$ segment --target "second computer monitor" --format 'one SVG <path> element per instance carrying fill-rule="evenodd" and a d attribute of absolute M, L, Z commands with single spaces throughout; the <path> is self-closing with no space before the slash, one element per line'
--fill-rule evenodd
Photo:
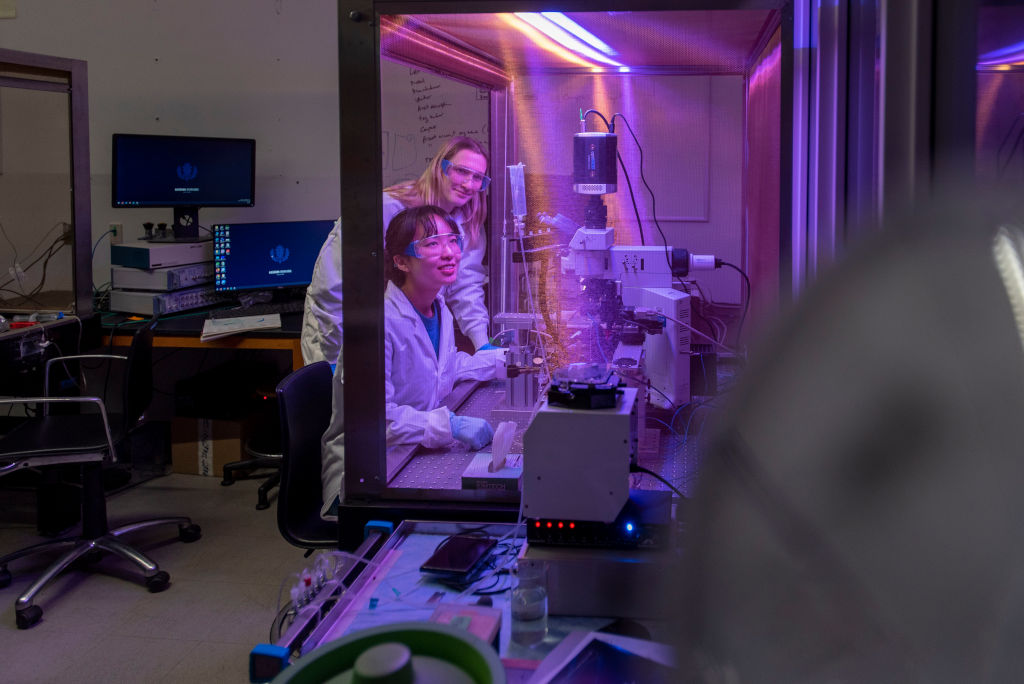
<path fill-rule="evenodd" d="M 296 221 L 252 223 L 226 223 L 213 225 L 215 273 L 215 287 L 217 291 L 275 290 L 279 288 L 304 287 L 310 283 L 313 269 L 318 253 L 333 225 L 334 220 Z"/>

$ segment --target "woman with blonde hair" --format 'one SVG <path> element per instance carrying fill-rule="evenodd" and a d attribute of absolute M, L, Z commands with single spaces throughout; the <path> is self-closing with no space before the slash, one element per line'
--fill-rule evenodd
<path fill-rule="evenodd" d="M 436 205 L 452 216 L 463 237 L 464 247 L 456 281 L 445 289 L 444 297 L 462 332 L 478 350 L 488 344 L 488 313 L 484 302 L 483 285 L 486 279 L 486 270 L 482 262 L 486 249 L 486 236 L 482 227 L 487 213 L 486 193 L 491 180 L 486 174 L 488 161 L 482 145 L 469 137 L 456 136 L 442 145 L 419 178 L 385 188 L 383 199 L 383 227 L 387 226 L 393 217 L 403 209 L 425 205 Z M 305 364 L 324 359 L 333 364 L 339 363 L 342 341 L 342 284 L 340 239 L 341 223 L 339 218 L 321 249 L 306 296 L 301 342 Z"/>

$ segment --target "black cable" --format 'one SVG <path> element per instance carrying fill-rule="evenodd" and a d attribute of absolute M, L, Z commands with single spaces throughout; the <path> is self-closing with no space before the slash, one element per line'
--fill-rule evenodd
<path fill-rule="evenodd" d="M 480 596 L 486 596 L 500 594 L 508 591 L 512 587 L 510 582 L 503 582 L 503 577 L 509 574 L 508 568 L 497 570 L 495 576 L 495 580 L 489 585 L 473 591 L 471 595 Z M 494 588 L 500 586 L 499 588 Z"/>
<path fill-rule="evenodd" d="M 28 254 L 28 257 L 33 256 L 49 235 L 57 228 L 65 225 L 65 221 L 57 221 L 49 230 L 44 233 L 33 247 Z M 63 234 L 55 240 L 63 241 L 65 236 Z"/>
<path fill-rule="evenodd" d="M 717 341 L 717 331 L 713 327 L 707 318 L 700 312 L 693 308 L 692 311 L 694 315 L 704 323 L 708 331 L 708 335 L 716 339 Z"/>
<path fill-rule="evenodd" d="M 64 225 L 64 221 L 57 221 L 49 230 L 44 233 L 28 253 L 26 258 L 31 258 L 32 256 L 49 235 L 58 227 Z M 0 231 L 11 245 L 14 250 L 14 260 L 11 265 L 18 263 L 18 255 L 17 250 L 14 244 L 10 239 L 2 222 L 0 222 Z M 46 249 L 49 250 L 57 243 L 64 243 L 64 236 L 61 235 Z M 0 285 L 1 288 L 15 279 L 11 279 Z M 32 262 L 25 268 L 29 268 L 37 262 L 38 258 Z M 38 257 L 42 258 L 43 254 Z"/>
<path fill-rule="evenodd" d="M 110 294 L 112 290 L 112 283 L 109 281 L 99 286 L 94 286 L 93 291 L 93 304 L 95 309 L 100 310 L 107 310 L 109 307 Z M 107 305 L 103 305 L 105 301 Z"/>
<path fill-rule="evenodd" d="M 41 307 L 45 307 L 45 303 L 29 294 L 27 294 L 4 287 L 0 286 L 0 292 L 8 292 L 17 296 L 22 301 L 13 300 L 8 304 L 12 306 L 18 305 L 26 301 L 30 301 L 33 302 Z"/>
<path fill-rule="evenodd" d="M 621 155 L 616 150 L 616 156 L 623 173 L 623 175 L 626 180 L 629 193 L 640 233 L 641 242 L 642 246 L 646 246 L 646 241 L 642 222 L 629 175 Z M 613 115 L 611 124 L 598 110 L 588 110 L 587 114 L 592 112 L 601 117 L 610 133 L 614 133 L 614 120 L 615 116 L 622 116 L 617 113 Z M 642 172 L 643 155 L 642 149 L 640 149 L 640 154 L 641 176 Z M 671 272 L 671 263 L 669 259 L 669 267 Z M 668 259 L 667 252 L 665 257 Z"/>
<path fill-rule="evenodd" d="M 665 398 L 669 405 L 669 410 L 675 410 L 678 408 L 668 396 L 663 392 L 656 387 L 655 387 L 648 381 L 647 385 L 646 385 L 649 390 L 653 390 Z"/>
<path fill-rule="evenodd" d="M 51 246 L 47 253 L 43 262 L 42 271 L 39 284 L 37 286 L 32 292 L 33 295 L 38 294 L 42 291 L 45 285 L 49 260 L 54 256 L 64 247 L 64 243 L 62 241 L 59 245 Z"/>
<path fill-rule="evenodd" d="M 49 252 L 55 246 L 59 247 L 63 246 L 63 238 L 58 238 L 48 245 L 45 251 L 27 264 L 22 270 L 28 270 L 41 261 Z M 0 284 L 0 288 L 6 287 L 17 280 L 15 276 L 10 279 Z"/>
<path fill-rule="evenodd" d="M 672 266 L 670 257 L 668 251 L 669 244 L 657 218 L 656 203 L 656 199 L 652 189 L 646 180 L 643 168 L 643 149 L 639 142 L 628 121 L 621 113 L 615 113 L 612 118 L 612 123 L 617 116 L 625 123 L 629 132 L 637 147 L 639 155 L 639 159 L 640 177 L 651 198 L 652 208 L 652 220 L 653 220 L 666 248 L 665 256 L 668 263 L 670 274 L 672 271 Z"/>
<path fill-rule="evenodd" d="M 689 439 L 689 429 L 694 417 L 695 417 L 697 411 L 702 408 L 714 408 L 712 403 L 718 397 L 711 397 L 693 406 L 688 416 L 686 425 L 683 432 L 683 443 L 685 444 Z"/>
<path fill-rule="evenodd" d="M 629 193 L 640 233 L 641 245 L 645 246 L 646 242 L 641 219 L 628 172 L 620 154 L 616 152 L 617 158 L 622 169 L 623 175 L 626 180 Z"/>
<path fill-rule="evenodd" d="M 64 245 L 62 236 L 57 239 L 46 248 L 46 252 L 42 253 L 24 267 L 22 269 L 23 272 L 31 268 L 42 259 L 47 258 L 51 256 L 51 252 L 56 246 L 58 250 Z M 0 284 L 0 289 L 4 289 L 8 285 L 19 279 L 15 277 L 13 277 L 1 283 Z M 20 296 L 26 296 L 23 292 Z"/>
<path fill-rule="evenodd" d="M 14 253 L 14 257 L 11 265 L 13 266 L 18 262 L 18 257 L 17 248 L 9 236 L 5 227 L 1 221 L 0 223 L 0 231 L 3 235 L 12 248 Z"/>
<path fill-rule="evenodd" d="M 593 109 L 590 109 L 583 113 L 581 117 L 581 121 L 585 121 L 586 116 L 592 113 L 600 117 L 605 124 L 607 129 L 611 132 L 614 132 L 614 124 L 609 122 L 607 118 L 597 110 Z M 614 122 L 614 116 L 613 119 Z"/>
<path fill-rule="evenodd" d="M 743 270 L 731 263 L 722 261 L 721 265 L 734 269 L 742 276 L 746 289 L 746 294 L 744 298 L 742 314 L 736 333 L 736 346 L 740 347 L 740 337 L 745 320 L 749 309 L 751 293 L 751 286 L 750 281 L 747 275 Z"/>
<path fill-rule="evenodd" d="M 637 464 L 630 466 L 630 472 L 637 472 L 649 475 L 655 478 L 671 489 L 678 497 L 684 501 L 689 499 L 684 494 L 667 480 L 657 473 L 651 470 Z"/>

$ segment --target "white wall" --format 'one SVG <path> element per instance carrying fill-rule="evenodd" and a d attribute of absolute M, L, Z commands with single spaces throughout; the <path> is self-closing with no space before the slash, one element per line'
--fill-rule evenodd
<path fill-rule="evenodd" d="M 571 191 L 573 134 L 579 130 L 579 113 L 594 108 L 610 119 L 616 112 L 624 115 L 643 149 L 643 175 L 655 196 L 658 222 L 669 245 L 714 255 L 742 267 L 745 241 L 742 218 L 743 120 L 743 78 L 737 75 L 629 74 L 602 75 L 541 73 L 517 79 L 515 96 L 520 145 L 527 174 L 538 177 L 527 198 L 529 212 L 561 212 L 581 224 L 584 200 Z M 622 119 L 615 122 L 618 150 L 627 168 L 648 245 L 664 244 L 652 219 L 651 198 L 641 178 L 640 152 Z M 617 244 L 641 244 L 625 175 L 619 169 L 617 193 L 603 196 Z M 735 304 L 742 302 L 742 286 L 734 270 L 692 273 L 712 302 Z M 587 117 L 588 131 L 606 131 L 601 119 L 592 114 Z"/>
<path fill-rule="evenodd" d="M 140 236 L 142 221 L 171 221 L 171 209 L 115 209 L 110 206 L 111 134 L 116 133 L 148 133 L 256 138 L 256 206 L 243 209 L 201 209 L 200 221 L 204 226 L 220 220 L 277 220 L 337 217 L 339 213 L 339 129 L 336 4 L 331 0 L 110 0 L 97 3 L 66 0 L 24 0 L 16 3 L 16 18 L 0 20 L 0 46 L 11 49 L 87 61 L 88 65 L 92 215 L 94 240 L 106 231 L 109 223 L 124 223 L 128 240 Z M 109 280 L 109 250 L 97 249 L 92 273 L 97 286 Z"/>

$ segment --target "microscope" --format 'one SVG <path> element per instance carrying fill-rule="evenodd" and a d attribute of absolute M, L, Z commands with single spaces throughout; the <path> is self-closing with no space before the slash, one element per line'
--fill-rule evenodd
<path fill-rule="evenodd" d="M 560 273 L 573 279 L 578 289 L 579 310 L 568 324 L 588 333 L 593 352 L 584 360 L 555 369 L 538 411 L 524 436 L 523 511 L 531 525 L 527 538 L 544 544 L 561 539 L 570 544 L 577 538 L 557 524 L 595 523 L 586 538 L 619 547 L 655 542 L 640 532 L 636 522 L 628 533 L 617 524 L 635 502 L 629 488 L 629 469 L 637 464 L 648 402 L 670 408 L 690 402 L 691 309 L 693 297 L 673 284 L 694 271 L 715 269 L 722 263 L 712 255 L 696 254 L 675 246 L 615 245 L 614 228 L 607 225 L 607 210 L 602 196 L 617 191 L 617 139 L 614 132 L 586 132 L 585 127 L 573 137 L 573 191 L 587 197 L 582 227 L 562 215 L 541 216 L 541 222 L 556 227 L 561 234 L 573 232 L 559 259 Z"/>
<path fill-rule="evenodd" d="M 694 271 L 711 270 L 722 265 L 713 255 L 695 254 L 684 248 L 661 246 L 615 245 L 614 228 L 607 226 L 607 209 L 601 196 L 617 191 L 617 136 L 612 132 L 589 132 L 584 130 L 574 135 L 573 191 L 588 196 L 583 226 L 577 228 L 561 261 L 561 273 L 577 278 L 582 298 L 581 308 L 595 330 L 594 338 L 610 339 L 616 344 L 610 357 L 602 348 L 598 350 L 604 361 L 642 384 L 647 383 L 655 390 L 649 401 L 667 408 L 690 401 L 689 377 L 692 323 L 692 295 L 674 287 L 674 283 Z M 552 219 L 564 225 L 567 219 Z"/>

